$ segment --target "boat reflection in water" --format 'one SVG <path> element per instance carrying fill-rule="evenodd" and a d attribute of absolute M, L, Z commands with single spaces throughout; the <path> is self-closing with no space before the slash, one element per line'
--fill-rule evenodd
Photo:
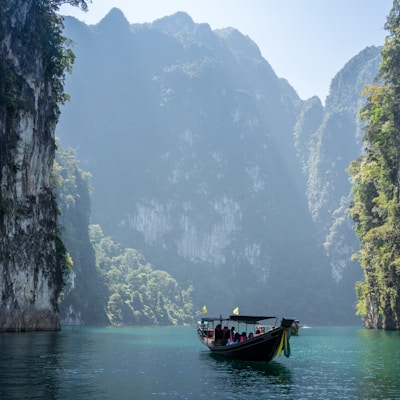
<path fill-rule="evenodd" d="M 277 322 L 277 317 L 265 316 L 253 316 L 231 315 L 228 319 L 218 318 L 202 318 L 197 325 L 197 333 L 200 340 L 213 354 L 227 358 L 239 360 L 258 361 L 270 362 L 275 356 L 279 355 L 283 352 L 286 357 L 290 357 L 290 329 L 295 319 L 282 318 L 279 326 L 274 326 L 268 327 L 261 322 L 273 319 Z M 244 331 L 240 334 L 240 327 L 245 325 Z M 248 332 L 249 325 L 251 332 Z"/>
<path fill-rule="evenodd" d="M 236 387 L 241 393 L 244 389 L 248 394 L 255 393 L 260 395 L 263 390 L 268 392 L 268 387 L 285 386 L 290 386 L 293 382 L 292 372 L 287 366 L 274 360 L 268 363 L 261 361 L 248 361 L 225 358 L 210 352 L 202 352 L 200 355 L 202 365 L 207 367 L 208 371 L 214 371 L 208 376 L 209 382 L 212 382 L 217 391 L 228 393 Z M 263 398 L 262 396 L 256 396 L 256 398 Z M 253 398 L 252 395 L 247 398 Z"/>

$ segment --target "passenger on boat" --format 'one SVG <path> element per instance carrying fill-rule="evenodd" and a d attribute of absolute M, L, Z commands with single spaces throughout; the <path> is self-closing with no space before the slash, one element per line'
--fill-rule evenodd
<path fill-rule="evenodd" d="M 223 331 L 220 324 L 219 323 L 216 327 L 215 332 L 215 337 L 214 344 L 217 345 L 221 345 L 225 344 L 223 338 Z"/>
<path fill-rule="evenodd" d="M 239 338 L 235 338 L 237 337 L 234 335 L 229 338 L 226 344 L 227 345 L 231 345 L 239 342 L 240 338 L 240 335 L 239 334 L 235 334 L 239 336 Z"/>
<path fill-rule="evenodd" d="M 251 332 L 248 337 L 250 339 L 254 337 L 254 334 Z"/>
<path fill-rule="evenodd" d="M 230 331 L 228 326 L 224 326 L 224 328 L 222 332 L 222 338 L 225 340 L 229 340 L 230 338 Z"/>
<path fill-rule="evenodd" d="M 223 335 L 221 326 L 222 325 L 218 324 L 215 329 L 215 340 L 222 339 Z"/>
<path fill-rule="evenodd" d="M 256 335 L 263 334 L 265 333 L 265 327 L 263 326 L 257 326 L 256 329 Z"/>
<path fill-rule="evenodd" d="M 235 333 L 235 328 L 236 327 L 232 326 L 230 332 L 230 337 L 231 341 L 234 341 L 235 334 L 236 332 Z"/>
<path fill-rule="evenodd" d="M 230 330 L 230 336 L 227 343 L 228 345 L 237 342 L 237 339 L 235 338 L 236 332 L 235 334 L 235 329 L 233 326 Z"/>
<path fill-rule="evenodd" d="M 246 332 L 242 332 L 242 334 L 240 338 L 240 342 L 242 342 L 246 340 L 247 340 L 247 336 Z"/>

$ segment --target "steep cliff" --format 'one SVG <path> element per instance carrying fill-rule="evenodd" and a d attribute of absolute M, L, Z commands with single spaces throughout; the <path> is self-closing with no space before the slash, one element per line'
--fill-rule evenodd
<path fill-rule="evenodd" d="M 193 282 L 195 307 L 202 308 L 206 295 L 208 304 L 218 304 L 218 312 L 231 312 L 233 303 L 250 312 L 265 312 L 267 305 L 276 312 L 294 314 L 300 318 L 306 313 L 308 320 L 323 318 L 329 308 L 332 321 L 334 296 L 328 266 L 320 262 L 322 255 L 313 238 L 313 222 L 309 214 L 304 193 L 305 180 L 298 163 L 293 140 L 293 128 L 301 101 L 287 82 L 278 78 L 253 41 L 232 28 L 213 31 L 208 24 L 197 24 L 184 12 L 147 24 L 129 25 L 121 12 L 115 8 L 96 26 L 87 26 L 72 18 L 65 19 L 65 34 L 73 40 L 76 63 L 66 86 L 72 100 L 62 110 L 58 132 L 63 146 L 74 148 L 82 166 L 93 175 L 92 221 L 101 225 L 105 233 L 124 247 L 140 249 L 151 264 L 170 273 L 184 287 Z M 266 293 L 265 301 L 260 301 L 260 293 Z M 348 314 L 353 315 L 351 298 Z M 342 295 L 337 302 L 345 301 Z"/>
<path fill-rule="evenodd" d="M 346 274 L 357 274 L 353 278 L 360 279 L 361 269 L 357 266 L 351 267 L 351 255 L 358 250 L 359 243 L 354 233 L 354 226 L 347 215 L 351 198 L 351 184 L 346 170 L 352 160 L 362 154 L 362 124 L 358 117 L 358 111 L 365 102 L 365 98 L 361 96 L 363 86 L 372 83 L 378 71 L 381 58 L 379 47 L 368 47 L 355 56 L 339 71 L 331 82 L 330 93 L 326 101 L 326 107 L 323 109 L 318 99 L 313 98 L 304 103 L 302 111 L 299 115 L 295 129 L 295 143 L 298 157 L 301 163 L 303 172 L 307 181 L 306 195 L 310 211 L 315 224 L 318 241 L 323 244 L 329 260 L 333 279 L 337 282 L 342 281 Z"/>
<path fill-rule="evenodd" d="M 385 28 L 388 32 L 382 52 L 382 60 L 375 85 L 370 85 L 364 90 L 368 100 L 359 115 L 366 124 L 364 131 L 364 154 L 352 162 L 349 170 L 352 178 L 354 199 L 350 209 L 350 214 L 355 224 L 356 232 L 361 244 L 358 258 L 364 272 L 364 279 L 356 284 L 358 298 L 357 311 L 363 317 L 365 326 L 369 328 L 400 330 L 400 194 L 400 136 L 400 112 L 399 108 L 400 86 L 399 60 L 400 54 L 400 0 L 393 1 L 393 7 L 388 16 Z"/>
<path fill-rule="evenodd" d="M 151 23 L 130 25 L 119 10 L 114 9 L 96 26 L 88 26 L 72 18 L 66 19 L 65 32 L 75 42 L 76 64 L 66 87 L 72 99 L 62 111 L 59 128 L 62 143 L 77 149 L 77 156 L 93 177 L 92 219 L 123 246 L 139 248 L 154 265 L 160 265 L 183 283 L 194 282 L 194 303 L 203 306 L 205 292 L 209 303 L 219 304 L 219 310 L 240 304 L 242 309 L 266 311 L 258 293 L 266 293 L 266 301 L 274 310 L 281 309 L 319 322 L 329 314 L 330 323 L 354 323 L 355 283 L 363 275 L 360 267 L 349 259 L 358 246 L 351 221 L 347 217 L 351 186 L 346 170 L 351 160 L 361 153 L 361 124 L 357 118 L 357 110 L 365 101 L 361 95 L 362 86 L 373 81 L 380 61 L 380 49 L 373 47 L 366 49 L 349 61 L 333 80 L 325 108 L 317 97 L 302 102 L 288 82 L 278 78 L 251 39 L 232 28 L 213 31 L 208 24 L 196 24 L 186 13 L 178 13 Z"/>
<path fill-rule="evenodd" d="M 59 235 L 57 220 L 57 207 L 50 183 L 50 176 L 55 152 L 54 131 L 59 112 L 57 104 L 62 95 L 62 81 L 65 57 L 60 46 L 62 41 L 60 21 L 47 3 L 31 0 L 9 0 L 0 2 L 0 296 L 0 331 L 56 330 L 60 328 L 57 302 L 62 285 L 62 274 L 65 267 L 65 249 Z"/>

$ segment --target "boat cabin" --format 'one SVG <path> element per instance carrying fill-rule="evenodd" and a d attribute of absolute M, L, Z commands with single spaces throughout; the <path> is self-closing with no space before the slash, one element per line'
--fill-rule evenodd
<path fill-rule="evenodd" d="M 276 327 L 279 320 L 274 316 L 244 316 L 232 315 L 228 318 L 213 318 L 205 317 L 198 321 L 198 334 L 201 341 L 206 345 L 223 346 L 247 340 L 263 334 Z M 260 324 L 260 322 L 265 320 L 273 320 L 274 324 L 268 325 Z"/>

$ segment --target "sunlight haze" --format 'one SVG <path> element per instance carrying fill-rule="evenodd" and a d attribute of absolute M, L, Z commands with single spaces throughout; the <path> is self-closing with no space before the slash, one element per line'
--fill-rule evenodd
<path fill-rule="evenodd" d="M 332 79 L 336 74 L 350 59 L 367 46 L 376 45 L 382 46 L 387 33 L 383 28 L 392 5 L 392 0 L 334 0 L 329 1 L 311 0 L 281 2 L 268 0 L 150 0 L 143 1 L 133 0 L 94 0 L 89 6 L 89 11 L 85 13 L 74 7 L 62 6 L 59 12 L 63 15 L 72 15 L 88 24 L 96 24 L 114 7 L 119 8 L 130 23 L 149 23 L 157 19 L 182 11 L 188 13 L 195 23 L 208 23 L 212 29 L 231 27 L 238 29 L 242 34 L 247 35 L 258 45 L 264 58 L 269 62 L 277 75 L 288 80 L 303 100 L 317 94 L 323 102 L 329 92 L 329 86 Z"/>

